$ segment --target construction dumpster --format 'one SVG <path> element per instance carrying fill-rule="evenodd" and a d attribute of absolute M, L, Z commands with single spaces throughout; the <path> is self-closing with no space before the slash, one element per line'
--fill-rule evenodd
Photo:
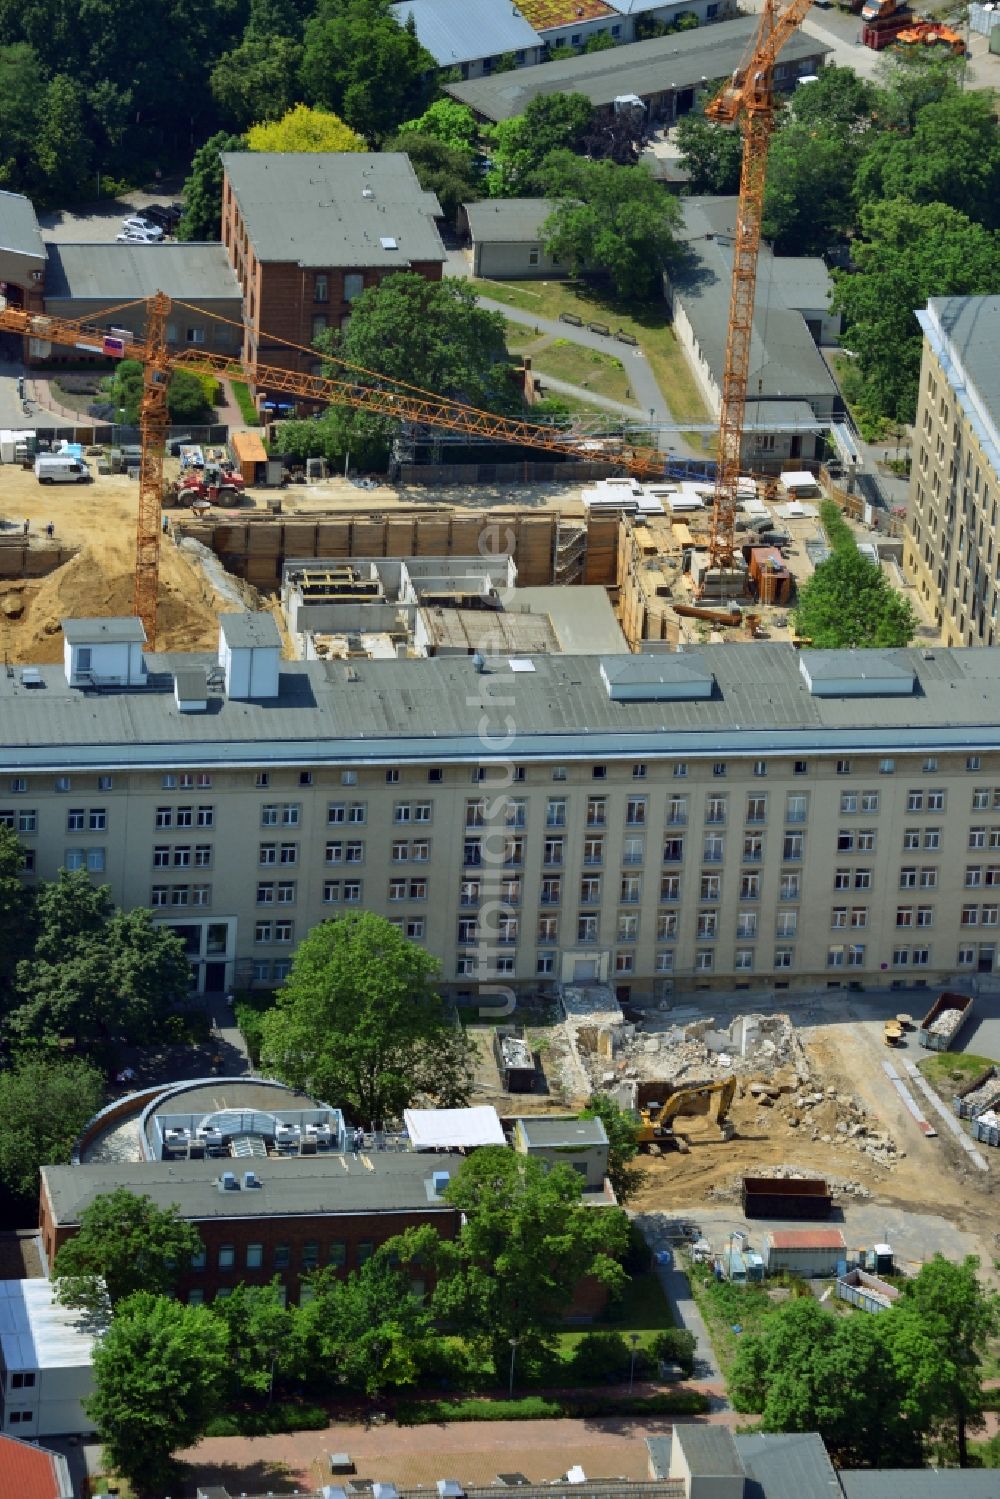
<path fill-rule="evenodd" d="M 859 1268 L 855 1268 L 846 1275 L 838 1279 L 836 1289 L 838 1298 L 873 1314 L 890 1308 L 900 1295 L 898 1289 L 874 1275 Z"/>
<path fill-rule="evenodd" d="M 972 1119 L 970 1132 L 976 1141 L 1000 1149 L 1000 1088 L 998 1088 L 986 1107 Z"/>
<path fill-rule="evenodd" d="M 742 1202 L 744 1214 L 748 1217 L 773 1217 L 817 1220 L 827 1218 L 832 1208 L 832 1196 L 825 1179 L 815 1178 L 745 1177 L 742 1183 Z"/>
<path fill-rule="evenodd" d="M 943 1051 L 950 1049 L 962 1028 L 972 1013 L 974 1005 L 974 997 L 951 991 L 946 991 L 940 994 L 920 1024 L 917 1034 L 918 1043 L 928 1049 Z"/>
<path fill-rule="evenodd" d="M 989 1107 L 994 1094 L 1000 1091 L 1000 1068 L 993 1064 L 955 1093 L 953 1100 L 954 1113 L 960 1118 L 971 1119 Z"/>

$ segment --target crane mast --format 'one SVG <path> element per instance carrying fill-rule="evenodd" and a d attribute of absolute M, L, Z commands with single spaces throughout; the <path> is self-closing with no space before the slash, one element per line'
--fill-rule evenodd
<path fill-rule="evenodd" d="M 710 566 L 721 571 L 732 570 L 735 560 L 735 514 L 751 355 L 755 297 L 769 145 L 774 123 L 774 66 L 779 50 L 801 23 L 813 0 L 794 0 L 781 14 L 776 16 L 774 0 L 765 0 L 753 48 L 732 77 L 706 108 L 706 117 L 721 124 L 738 124 L 743 136 L 740 186 L 733 258 L 729 319 L 721 394 L 716 481 L 710 538 Z"/>

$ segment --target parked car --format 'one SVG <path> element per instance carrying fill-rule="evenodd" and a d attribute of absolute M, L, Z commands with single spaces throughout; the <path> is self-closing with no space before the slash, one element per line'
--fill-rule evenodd
<path fill-rule="evenodd" d="M 180 204 L 163 205 L 153 204 L 145 208 L 142 215 L 149 223 L 162 229 L 165 235 L 174 233 L 182 215 L 182 208 Z"/>
<path fill-rule="evenodd" d="M 138 244 L 153 244 L 161 242 L 162 235 L 132 229 L 123 231 L 116 236 L 116 242 Z"/>
<path fill-rule="evenodd" d="M 163 228 L 141 215 L 127 217 L 122 224 L 123 231 L 127 233 L 134 232 L 146 234 L 151 240 L 159 240 L 163 238 Z"/>

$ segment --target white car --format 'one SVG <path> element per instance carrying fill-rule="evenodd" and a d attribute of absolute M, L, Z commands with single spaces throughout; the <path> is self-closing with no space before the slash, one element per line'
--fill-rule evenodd
<path fill-rule="evenodd" d="M 163 229 L 141 216 L 132 216 L 123 221 L 122 228 L 125 233 L 137 233 L 145 235 L 149 241 L 160 241 L 163 237 Z"/>
<path fill-rule="evenodd" d="M 143 231 L 135 230 L 128 230 L 120 233 L 116 236 L 116 242 L 138 244 L 152 244 L 160 242 L 158 237 Z"/>

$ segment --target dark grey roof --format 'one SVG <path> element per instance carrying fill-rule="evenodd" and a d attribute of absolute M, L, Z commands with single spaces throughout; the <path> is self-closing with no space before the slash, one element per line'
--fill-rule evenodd
<path fill-rule="evenodd" d="M 720 1477 L 743 1476 L 744 1469 L 737 1452 L 733 1434 L 728 1428 L 678 1423 L 674 1427 L 674 1439 L 683 1451 L 692 1475 L 707 1477 Z"/>
<path fill-rule="evenodd" d="M 230 648 L 258 648 L 262 647 L 281 648 L 281 638 L 275 619 L 269 612 L 250 612 L 228 613 L 220 616 L 220 628 Z"/>
<path fill-rule="evenodd" d="M 76 1223 L 95 1196 L 121 1188 L 150 1197 L 161 1209 L 176 1202 L 182 1217 L 196 1221 L 228 1217 L 345 1214 L 404 1211 L 414 1209 L 452 1211 L 432 1190 L 431 1173 L 442 1166 L 431 1157 L 414 1153 L 376 1152 L 361 1158 L 333 1153 L 320 1156 L 253 1160 L 253 1167 L 263 1186 L 226 1192 L 217 1186 L 222 1173 L 239 1169 L 233 1158 L 119 1163 L 98 1162 L 69 1166 L 48 1166 L 41 1168 L 57 1224 Z"/>
<path fill-rule="evenodd" d="M 450 67 L 496 55 L 538 48 L 542 40 L 513 4 L 499 4 L 494 0 L 465 0 L 459 5 L 453 0 L 402 0 L 389 8 L 402 27 L 412 14 L 418 40 L 442 67 Z"/>
<path fill-rule="evenodd" d="M 472 241 L 491 243 L 529 243 L 540 240 L 542 227 L 556 206 L 552 200 L 541 198 L 530 199 L 488 200 L 464 205 Z"/>
<path fill-rule="evenodd" d="M 734 1443 L 748 1480 L 744 1491 L 745 1499 L 812 1499 L 841 1499 L 838 1479 L 821 1436 L 817 1433 L 765 1434 L 752 1433 L 747 1435 L 735 1434 Z"/>
<path fill-rule="evenodd" d="M 940 362 L 964 415 L 973 428 L 994 471 L 1000 471 L 1000 355 L 998 349 L 1000 326 L 1000 294 L 986 297 L 931 298 L 926 310 L 916 312 L 917 319 Z"/>
<path fill-rule="evenodd" d="M 698 650 L 666 653 L 647 653 L 610 656 L 602 659 L 602 672 L 610 682 L 628 685 L 642 685 L 665 684 L 672 682 L 703 682 L 711 680 L 711 674 Z"/>
<path fill-rule="evenodd" d="M 221 243 L 124 244 L 114 243 L 54 243 L 49 245 L 45 284 L 46 299 L 55 301 L 69 299 L 119 302 L 149 297 L 159 290 L 184 301 L 240 301 L 240 287 Z"/>
<path fill-rule="evenodd" d="M 801 662 L 812 681 L 842 680 L 846 678 L 891 681 L 913 681 L 913 668 L 907 652 L 885 649 L 831 649 L 827 650 L 811 650 L 802 654 Z"/>
<path fill-rule="evenodd" d="M 996 1470 L 946 1469 L 924 1469 L 920 1470 L 875 1470 L 841 1471 L 839 1477 L 846 1499 L 997 1499 L 1000 1494 L 1000 1476 Z M 804 1499 L 801 1489 L 795 1499 Z"/>
<path fill-rule="evenodd" d="M 176 695 L 180 698 L 187 701 L 202 700 L 206 697 L 206 674 L 203 668 L 197 667 L 177 669 L 174 674 Z"/>
<path fill-rule="evenodd" d="M 547 1148 L 576 1146 L 582 1148 L 592 1146 L 607 1146 L 608 1140 L 603 1122 L 600 1118 L 589 1119 L 530 1116 L 522 1116 L 519 1121 L 525 1139 L 529 1145 Z"/>
<path fill-rule="evenodd" d="M 37 667 L 43 687 L 25 688 L 17 675 L 0 674 L 0 769 L 6 772 L 151 767 L 392 764 L 421 761 L 477 763 L 485 753 L 481 725 L 516 723 L 515 737 L 501 758 L 551 759 L 745 756 L 784 752 L 803 757 L 813 748 L 835 753 L 994 748 L 1000 741 L 1000 648 L 910 650 L 900 653 L 916 673 L 917 689 L 912 695 L 880 698 L 877 715 L 863 698 L 813 696 L 799 669 L 799 653 L 789 644 L 759 642 L 700 647 L 699 654 L 717 682 L 712 698 L 666 702 L 614 700 L 601 674 L 602 657 L 549 655 L 532 658 L 534 670 L 511 672 L 501 659 L 479 675 L 470 657 L 438 657 L 424 660 L 281 663 L 278 697 L 266 703 L 230 702 L 216 689 L 202 714 L 185 714 L 177 708 L 169 675 L 162 691 L 120 689 L 93 696 L 68 687 L 62 667 Z M 173 665 L 216 664 L 209 655 L 147 658 L 153 680 Z"/>
<path fill-rule="evenodd" d="M 681 199 L 684 226 L 678 237 L 684 246 L 684 258 L 672 264 L 669 274 L 675 301 L 681 303 L 702 353 L 717 382 L 721 383 L 728 329 L 729 305 L 737 199 Z M 763 251 L 759 261 L 748 387 L 765 400 L 782 399 L 833 402 L 837 387 L 799 311 L 786 300 L 783 288 L 783 261 Z"/>
<path fill-rule="evenodd" d="M 63 619 L 61 623 L 65 639 L 72 644 L 86 644 L 135 642 L 144 643 L 146 636 L 141 620 L 133 617 L 98 617 L 89 618 Z"/>
<path fill-rule="evenodd" d="M 444 262 L 445 251 L 433 219 L 442 213 L 435 195 L 421 189 L 408 157 L 401 153 L 275 153 L 223 152 L 222 160 L 258 260 L 269 262 L 288 262 L 309 267 L 405 267 L 414 262 Z"/>
<path fill-rule="evenodd" d="M 745 17 L 688 32 L 674 34 L 599 52 L 550 61 L 543 65 L 444 86 L 446 92 L 489 120 L 505 119 L 520 114 L 533 97 L 559 92 L 582 92 L 597 106 L 608 106 L 621 94 L 634 93 L 643 99 L 699 83 L 702 77 L 715 78 L 726 76 L 738 67 L 759 25 L 754 17 Z M 782 64 L 820 60 L 830 49 L 825 44 L 799 32 L 786 43 L 779 56 Z"/>
<path fill-rule="evenodd" d="M 0 249 L 37 259 L 44 262 L 46 253 L 33 205 L 28 198 L 20 194 L 3 191 L 0 195 Z"/>

